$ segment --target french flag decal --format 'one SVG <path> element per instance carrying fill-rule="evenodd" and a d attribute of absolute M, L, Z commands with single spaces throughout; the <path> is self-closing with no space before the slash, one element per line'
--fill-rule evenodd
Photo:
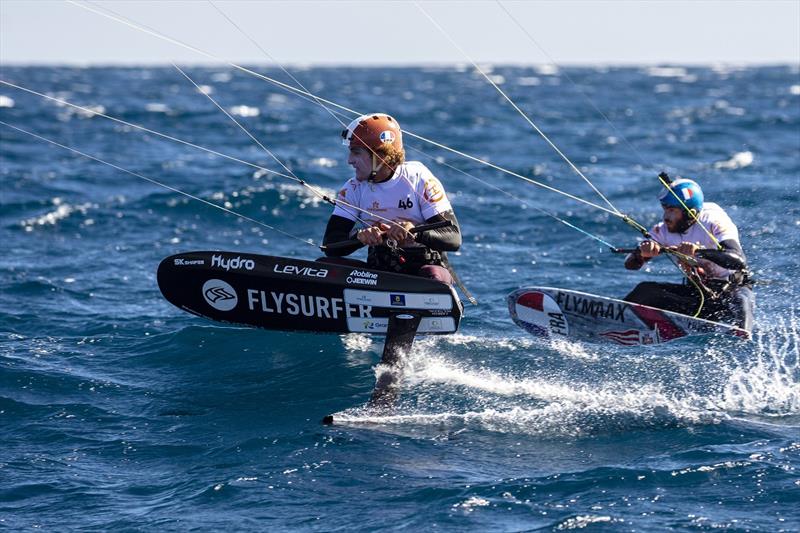
<path fill-rule="evenodd" d="M 568 321 L 558 304 L 548 292 L 532 289 L 521 289 L 509 295 L 509 307 L 513 320 L 524 329 L 537 336 L 550 337 L 556 335 L 563 337 L 570 335 Z"/>
<path fill-rule="evenodd" d="M 537 292 L 530 292 L 521 296 L 518 300 L 518 304 L 538 311 L 543 312 L 543 293 Z"/>
<path fill-rule="evenodd" d="M 693 196 L 693 190 L 689 188 L 686 188 L 682 190 L 682 194 L 684 198 L 684 200 L 688 200 L 692 198 Z"/>

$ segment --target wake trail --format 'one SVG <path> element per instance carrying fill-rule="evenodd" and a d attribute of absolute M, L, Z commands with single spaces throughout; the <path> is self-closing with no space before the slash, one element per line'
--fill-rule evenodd
<path fill-rule="evenodd" d="M 654 358 L 630 352 L 615 365 L 614 353 L 593 354 L 591 348 L 584 347 L 585 353 L 571 362 L 584 365 L 584 372 L 569 372 L 551 367 L 520 368 L 521 354 L 514 354 L 517 365 L 506 371 L 497 370 L 499 361 L 484 352 L 480 364 L 459 359 L 460 347 L 478 345 L 489 351 L 492 344 L 514 346 L 508 339 L 470 338 L 424 340 L 407 358 L 399 409 L 389 412 L 372 412 L 364 408 L 350 409 L 337 414 L 336 421 L 345 424 L 460 427 L 552 437 L 577 436 L 641 428 L 687 426 L 751 420 L 753 424 L 762 424 L 765 418 L 786 428 L 797 426 L 800 413 L 800 330 L 798 318 L 794 315 L 762 329 L 753 342 L 724 342 L 722 348 L 708 346 L 688 360 L 659 358 L 660 364 L 677 366 L 674 376 L 665 377 L 654 365 Z M 527 350 L 548 351 L 545 345 L 533 345 Z M 559 358 L 558 350 L 551 349 L 549 356 Z"/>

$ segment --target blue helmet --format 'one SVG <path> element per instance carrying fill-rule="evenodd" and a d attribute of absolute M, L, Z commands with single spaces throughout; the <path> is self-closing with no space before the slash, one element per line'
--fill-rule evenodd
<path fill-rule="evenodd" d="M 679 178 L 669 184 L 669 189 L 665 189 L 659 196 L 659 201 L 663 207 L 676 207 L 685 210 L 693 211 L 694 217 L 702 210 L 704 202 L 704 196 L 701 188 L 695 181 L 687 179 Z"/>

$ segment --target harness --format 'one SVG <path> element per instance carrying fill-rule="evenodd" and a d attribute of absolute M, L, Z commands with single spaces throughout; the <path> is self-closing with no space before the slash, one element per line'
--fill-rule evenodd
<path fill-rule="evenodd" d="M 423 266 L 430 265 L 445 266 L 445 260 L 441 252 L 425 247 L 400 248 L 395 242 L 387 242 L 387 244 L 370 247 L 368 251 L 367 263 L 370 268 L 408 274 L 414 274 Z"/>
<path fill-rule="evenodd" d="M 707 296 L 716 300 L 737 289 L 743 287 L 752 288 L 754 281 L 749 270 L 737 270 L 724 279 L 703 279 L 702 275 L 698 272 L 696 268 L 692 268 L 687 272 L 687 276 L 684 280 L 684 284 L 693 284 Z"/>

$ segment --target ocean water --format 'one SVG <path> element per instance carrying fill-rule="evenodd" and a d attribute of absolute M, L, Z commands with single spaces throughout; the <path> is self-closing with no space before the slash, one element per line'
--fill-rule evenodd
<path fill-rule="evenodd" d="M 638 274 L 624 271 L 621 256 L 538 211 L 546 209 L 618 246 L 633 246 L 639 235 L 613 216 L 407 136 L 409 158 L 423 161 L 443 181 L 460 219 L 465 243 L 452 262 L 480 305 L 468 306 L 458 335 L 422 338 L 413 347 L 396 412 L 379 416 L 360 409 L 370 395 L 382 346 L 380 338 L 271 332 L 216 324 L 180 311 L 161 298 L 154 276 L 160 259 L 181 251 L 217 249 L 314 259 L 320 252 L 309 245 L 0 124 L 0 526 L 13 530 L 288 530 L 529 531 L 533 530 L 652 531 L 669 530 L 800 531 L 800 313 L 797 302 L 800 151 L 800 70 L 795 66 L 766 67 L 572 68 L 495 67 L 490 74 L 613 203 L 648 226 L 659 220 L 657 172 L 693 177 L 738 223 L 743 246 L 758 280 L 755 336 L 749 343 L 730 337 L 695 338 L 647 348 L 541 342 L 513 325 L 504 296 L 522 286 L 543 284 L 620 297 L 641 280 L 678 280 L 678 272 L 664 259 Z M 594 202 L 606 205 L 477 73 L 461 67 L 431 68 L 296 68 L 291 71 L 313 92 L 361 112 L 392 112 L 406 129 Z M 332 207 L 289 180 L 0 84 L 0 120 L 318 244 Z M 281 172 L 277 164 L 173 68 L 2 67 L 2 79 Z M 302 179 L 332 192 L 351 176 L 336 119 L 318 105 L 228 67 L 190 68 L 186 72 Z M 325 428 L 319 419 L 334 412 L 341 423 Z M 291 83 L 280 69 L 256 69 Z"/>

